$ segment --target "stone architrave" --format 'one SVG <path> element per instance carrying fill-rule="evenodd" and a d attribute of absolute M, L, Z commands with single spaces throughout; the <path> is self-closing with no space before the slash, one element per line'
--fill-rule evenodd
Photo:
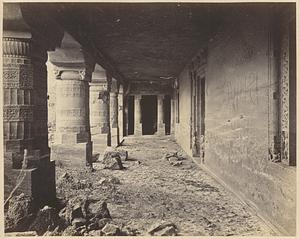
<path fill-rule="evenodd" d="M 138 136 L 142 135 L 142 127 L 141 110 L 141 95 L 134 95 L 134 135 Z"/>
<path fill-rule="evenodd" d="M 47 50 L 51 49 L 60 44 L 61 39 L 59 30 L 50 21 L 45 29 L 41 29 L 33 24 L 27 24 L 32 22 L 31 16 L 24 14 L 24 10 L 19 3 L 4 4 L 3 15 L 3 96 L 3 119 L 4 141 L 4 168 L 5 179 L 14 185 L 20 184 L 15 193 L 24 193 L 30 196 L 39 203 L 46 203 L 53 202 L 56 196 L 55 181 L 55 163 L 50 158 L 48 145 L 47 112 L 47 72 L 45 63 L 47 59 Z M 23 176 L 22 182 L 17 181 L 19 176 L 21 172 Z M 41 22 L 46 20 L 41 18 Z"/>
<path fill-rule="evenodd" d="M 164 112 L 163 105 L 164 95 L 158 95 L 157 98 L 157 134 L 160 135 L 165 135 L 165 129 L 164 116 Z"/>
<path fill-rule="evenodd" d="M 92 75 L 92 80 L 90 84 L 90 117 L 91 137 L 93 144 L 93 153 L 98 153 L 102 155 L 109 144 L 110 131 L 109 110 L 109 84 L 106 75 L 106 71 L 100 66 L 97 63 L 95 69 Z"/>
<path fill-rule="evenodd" d="M 110 130 L 111 142 L 111 146 L 115 147 L 118 146 L 119 142 L 119 136 L 118 117 L 118 83 L 116 79 L 112 78 L 111 80 L 110 99 Z"/>
<path fill-rule="evenodd" d="M 61 46 L 54 51 L 49 52 L 49 61 L 55 66 L 56 82 L 56 125 L 55 142 L 52 148 L 52 157 L 59 161 L 61 165 L 72 167 L 81 166 L 85 165 L 90 167 L 92 163 L 92 146 L 90 130 L 89 109 L 89 84 L 95 65 L 94 58 L 82 49 L 81 45 L 72 38 L 69 34 L 65 33 Z"/>

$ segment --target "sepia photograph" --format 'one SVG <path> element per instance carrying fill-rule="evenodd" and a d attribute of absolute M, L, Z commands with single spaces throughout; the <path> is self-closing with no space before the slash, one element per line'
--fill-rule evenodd
<path fill-rule="evenodd" d="M 4 1 L 2 5 L 1 102 L 1 154 L 3 169 L 2 181 L 3 231 L 5 237 L 65 236 L 90 237 L 124 236 L 133 237 L 165 236 L 224 237 L 296 237 L 297 225 L 297 140 L 296 98 L 297 94 L 296 75 L 296 2 L 189 2 L 185 1 L 147 2 L 36 2 Z"/>

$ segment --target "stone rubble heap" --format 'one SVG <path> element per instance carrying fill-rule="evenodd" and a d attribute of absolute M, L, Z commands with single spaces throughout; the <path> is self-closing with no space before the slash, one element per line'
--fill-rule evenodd
<path fill-rule="evenodd" d="M 169 162 L 172 166 L 178 166 L 182 165 L 183 162 L 181 162 L 187 158 L 184 157 L 176 151 L 176 152 L 169 153 L 165 154 L 163 158 Z"/>

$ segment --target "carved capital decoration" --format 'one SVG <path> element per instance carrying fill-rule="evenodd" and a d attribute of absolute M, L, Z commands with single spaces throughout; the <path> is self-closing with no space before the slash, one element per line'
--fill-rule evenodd
<path fill-rule="evenodd" d="M 3 53 L 4 57 L 7 56 L 13 56 L 15 57 L 20 56 L 18 57 L 30 56 L 31 52 L 31 44 L 30 39 L 21 39 L 5 37 L 3 39 Z"/>

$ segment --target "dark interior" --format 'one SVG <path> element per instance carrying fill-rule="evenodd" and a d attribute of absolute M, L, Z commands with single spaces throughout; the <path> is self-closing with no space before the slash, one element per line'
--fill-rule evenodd
<path fill-rule="evenodd" d="M 143 95 L 142 98 L 141 105 L 142 103 L 142 134 L 145 135 L 153 135 L 157 130 L 157 96 L 153 95 Z"/>

